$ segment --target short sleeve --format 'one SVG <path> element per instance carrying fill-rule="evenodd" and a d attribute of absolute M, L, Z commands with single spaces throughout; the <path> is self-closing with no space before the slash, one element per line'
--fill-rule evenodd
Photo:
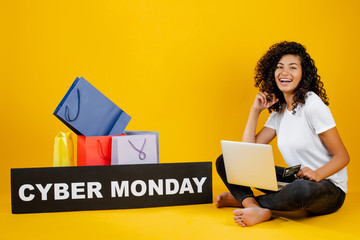
<path fill-rule="evenodd" d="M 272 129 L 276 130 L 277 126 L 276 127 L 277 120 L 276 122 L 277 116 L 278 114 L 274 111 L 273 111 L 268 118 L 267 121 L 264 126 Z"/>
<path fill-rule="evenodd" d="M 309 106 L 308 113 L 308 118 L 310 125 L 316 133 L 317 134 L 319 134 L 328 130 L 336 126 L 335 121 L 333 117 L 329 108 L 321 101 L 315 101 Z"/>

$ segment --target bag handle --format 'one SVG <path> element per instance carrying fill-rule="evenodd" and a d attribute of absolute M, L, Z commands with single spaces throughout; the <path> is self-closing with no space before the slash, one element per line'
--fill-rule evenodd
<path fill-rule="evenodd" d="M 139 159 L 141 160 L 145 160 L 146 156 L 145 152 L 143 152 L 144 147 L 146 142 L 146 138 L 145 137 L 144 142 L 142 146 L 141 150 L 140 150 L 134 146 L 134 145 L 129 139 L 128 141 L 132 147 L 133 147 L 135 151 L 139 152 Z"/>
<path fill-rule="evenodd" d="M 76 120 L 78 118 L 80 111 L 80 92 L 78 88 L 77 90 L 78 106 L 78 110 L 76 115 L 74 119 L 70 119 L 69 109 L 67 105 L 65 108 L 65 117 L 68 122 L 72 122 Z"/>
<path fill-rule="evenodd" d="M 98 152 L 101 158 L 107 161 L 110 159 L 106 157 L 105 156 L 103 153 L 103 150 L 102 145 L 99 139 L 97 139 Z"/>

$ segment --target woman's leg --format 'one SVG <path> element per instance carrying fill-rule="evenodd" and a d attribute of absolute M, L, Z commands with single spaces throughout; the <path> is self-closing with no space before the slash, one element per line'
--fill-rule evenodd
<path fill-rule="evenodd" d="M 267 221 L 271 218 L 272 214 L 272 212 L 270 209 L 262 208 L 256 200 L 256 199 L 252 197 L 248 197 L 248 198 L 243 199 L 242 204 L 244 208 L 234 210 L 233 215 L 234 213 L 234 217 L 235 222 L 244 227 L 248 226 L 252 226 L 259 223 Z"/>
<path fill-rule="evenodd" d="M 264 211 L 261 209 L 283 211 L 288 211 L 305 210 L 310 213 L 315 215 L 328 214 L 336 211 L 342 206 L 346 194 L 329 180 L 323 180 L 318 183 L 302 179 L 289 178 L 285 179 L 281 179 L 282 168 L 276 167 L 277 179 L 281 181 L 292 182 L 277 192 L 269 191 L 265 191 L 267 194 L 259 196 L 255 198 L 251 189 L 247 187 L 230 184 L 227 182 L 225 169 L 222 155 L 216 160 L 216 165 L 218 173 L 230 192 L 227 196 L 224 193 L 218 196 L 217 203 L 217 207 L 228 206 L 241 206 L 246 209 L 238 209 L 234 211 L 234 218 L 236 222 L 243 226 L 249 226 L 264 221 L 268 220 L 271 216 L 268 211 Z M 224 201 L 225 205 L 221 204 L 221 198 L 229 198 L 229 195 L 237 201 L 237 205 L 227 205 L 227 203 L 232 201 Z"/>
<path fill-rule="evenodd" d="M 216 202 L 216 206 L 219 207 L 227 207 L 225 206 L 240 207 L 241 203 L 245 198 L 250 197 L 254 198 L 254 196 L 252 190 L 248 187 L 236 185 L 228 183 L 226 175 L 223 157 L 223 155 L 220 155 L 217 160 L 216 163 L 216 168 L 219 175 L 226 186 L 230 192 L 231 193 L 223 193 L 218 196 Z"/>
<path fill-rule="evenodd" d="M 221 154 L 216 161 L 216 165 L 217 171 L 222 180 L 230 191 L 230 193 L 223 193 L 218 196 L 216 200 L 216 207 L 224 207 L 228 206 L 237 207 L 244 207 L 244 209 L 238 209 L 234 211 L 234 218 L 235 222 L 244 227 L 254 225 L 258 223 L 266 221 L 270 219 L 272 214 L 270 210 L 261 207 L 257 202 L 250 187 L 241 186 L 228 183 L 226 175 L 223 157 Z"/>
<path fill-rule="evenodd" d="M 259 196 L 255 198 L 261 207 L 279 211 L 295 211 L 301 209 L 305 209 L 310 213 L 316 215 L 328 214 L 337 211 L 343 204 L 345 197 L 345 193 L 341 189 L 337 187 L 329 180 L 323 180 L 319 182 L 315 182 L 303 179 L 298 179 L 287 185 L 281 190 L 277 192 Z"/>

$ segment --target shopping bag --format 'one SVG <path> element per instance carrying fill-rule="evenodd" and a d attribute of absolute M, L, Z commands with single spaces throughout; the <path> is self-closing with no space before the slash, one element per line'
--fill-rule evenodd
<path fill-rule="evenodd" d="M 67 132 L 67 133 L 60 132 L 55 138 L 54 149 L 53 161 L 53 165 L 54 167 L 65 166 L 75 166 L 74 153 L 74 148 L 72 139 L 71 132 Z"/>
<path fill-rule="evenodd" d="M 112 146 L 111 163 L 112 165 L 133 164 L 143 164 L 158 163 L 157 142 L 156 135 L 151 135 L 145 134 L 147 135 L 128 135 L 117 137 L 113 137 L 112 142 Z"/>
<path fill-rule="evenodd" d="M 82 77 L 80 78 L 76 78 L 72 85 L 53 113 L 58 118 L 73 131 L 78 135 L 91 136 L 96 136 L 117 135 L 122 134 L 130 120 L 132 118 Z"/>
<path fill-rule="evenodd" d="M 125 130 L 125 134 L 126 136 L 135 135 L 155 135 L 156 139 L 156 143 L 157 153 L 158 163 L 159 161 L 159 133 L 156 131 L 137 131 Z"/>
<path fill-rule="evenodd" d="M 80 166 L 103 165 L 111 165 L 111 153 L 112 135 L 108 136 L 94 136 L 88 137 L 81 135 L 77 135 L 77 165 Z M 118 136 L 120 135 L 115 135 Z"/>

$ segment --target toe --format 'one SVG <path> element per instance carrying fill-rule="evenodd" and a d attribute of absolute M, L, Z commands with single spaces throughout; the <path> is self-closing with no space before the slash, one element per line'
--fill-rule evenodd
<path fill-rule="evenodd" d="M 219 194 L 216 198 L 216 201 L 220 201 L 220 197 L 221 198 Z"/>
<path fill-rule="evenodd" d="M 242 218 L 242 216 L 235 215 L 234 217 L 233 215 L 233 219 L 236 221 L 243 219 Z"/>
<path fill-rule="evenodd" d="M 243 214 L 243 210 L 241 209 L 237 209 L 233 211 L 234 216 L 235 215 L 240 216 Z"/>

